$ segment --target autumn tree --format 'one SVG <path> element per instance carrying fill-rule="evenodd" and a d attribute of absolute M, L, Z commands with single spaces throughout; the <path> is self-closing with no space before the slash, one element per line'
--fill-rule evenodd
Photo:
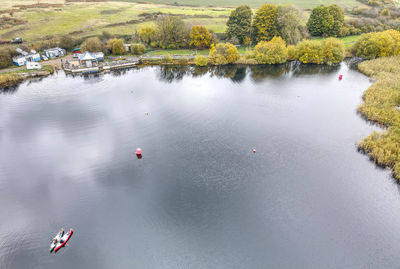
<path fill-rule="evenodd" d="M 254 18 L 252 24 L 252 38 L 254 43 L 258 43 L 260 41 L 270 41 L 273 37 L 278 35 L 277 27 L 276 23 L 277 17 L 277 9 L 276 5 L 272 4 L 265 4 L 257 10 Z"/>
<path fill-rule="evenodd" d="M 125 54 L 124 40 L 123 39 L 113 38 L 114 39 L 110 39 L 107 43 L 107 48 L 112 54 L 119 55 Z"/>
<path fill-rule="evenodd" d="M 400 55 L 400 32 L 395 30 L 386 30 L 388 31 L 363 34 L 356 42 L 353 46 L 352 50 L 355 55 L 362 58 L 371 59 L 378 57 L 392 56 L 396 55 Z"/>
<path fill-rule="evenodd" d="M 172 49 L 186 47 L 189 43 L 190 38 L 189 35 L 190 31 L 182 19 L 175 17 L 167 15 L 168 16 L 163 16 L 159 18 L 156 22 L 156 37 L 160 47 L 163 48 L 167 48 Z"/>
<path fill-rule="evenodd" d="M 240 44 L 244 44 L 250 39 L 252 15 L 253 15 L 251 8 L 247 5 L 241 5 L 232 11 L 227 22 L 227 29 L 226 34 L 229 39 L 236 38 L 239 40 Z"/>
<path fill-rule="evenodd" d="M 103 45 L 99 38 L 97 37 L 93 37 L 86 39 L 81 46 L 82 50 L 86 51 L 93 52 L 103 51 Z"/>
<path fill-rule="evenodd" d="M 212 45 L 210 49 L 209 56 L 209 61 L 215 65 L 221 65 L 233 63 L 239 59 L 239 56 L 238 51 L 236 47 L 230 43 L 218 43 L 216 46 Z"/>
<path fill-rule="evenodd" d="M 295 44 L 302 40 L 303 38 L 307 36 L 308 32 L 302 24 L 303 17 L 301 11 L 293 6 L 290 5 L 286 6 L 279 6 L 277 12 L 277 29 L 279 33 L 283 40 L 288 44 Z"/>
<path fill-rule="evenodd" d="M 151 44 L 154 40 L 155 42 L 156 34 L 156 30 L 152 27 L 150 26 L 146 26 L 139 29 L 138 34 L 140 41 L 149 46 L 151 46 Z"/>
<path fill-rule="evenodd" d="M 190 46 L 192 46 L 198 48 L 209 48 L 213 42 L 213 38 L 212 36 L 205 26 L 192 26 L 190 34 Z"/>
<path fill-rule="evenodd" d="M 270 41 L 261 41 L 255 46 L 254 51 L 254 55 L 257 63 L 262 64 L 278 64 L 285 63 L 288 58 L 288 52 L 285 41 L 280 37 L 275 37 Z"/>

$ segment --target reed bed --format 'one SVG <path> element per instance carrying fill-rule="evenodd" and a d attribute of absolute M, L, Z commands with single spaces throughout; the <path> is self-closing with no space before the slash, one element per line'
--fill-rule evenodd
<path fill-rule="evenodd" d="M 361 63 L 358 67 L 360 71 L 376 80 L 374 84 L 364 93 L 363 98 L 364 102 L 358 108 L 359 112 L 364 115 L 367 119 L 387 128 L 384 132 L 374 132 L 369 136 L 361 141 L 358 148 L 365 153 L 380 166 L 391 168 L 393 172 L 393 176 L 400 181 L 400 56 L 395 56 L 371 60 Z"/>

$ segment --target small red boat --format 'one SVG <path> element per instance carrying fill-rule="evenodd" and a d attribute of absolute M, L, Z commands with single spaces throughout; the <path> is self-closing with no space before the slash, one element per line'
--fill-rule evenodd
<path fill-rule="evenodd" d="M 62 236 L 60 240 L 57 244 L 54 250 L 54 252 L 56 252 L 63 247 L 64 247 L 72 235 L 73 234 L 73 230 L 71 228 L 66 234 Z"/>

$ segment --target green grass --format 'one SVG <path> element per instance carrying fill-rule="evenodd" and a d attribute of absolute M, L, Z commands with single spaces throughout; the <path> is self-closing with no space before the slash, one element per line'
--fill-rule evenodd
<path fill-rule="evenodd" d="M 344 44 L 346 48 L 351 46 L 353 43 L 359 39 L 361 35 L 355 35 L 351 36 L 341 37 L 337 38 L 340 39 Z M 320 37 L 315 37 L 311 39 L 321 40 L 325 38 Z"/>
<path fill-rule="evenodd" d="M 180 5 L 202 6 L 221 7 L 236 7 L 243 4 L 248 4 L 253 8 L 257 8 L 267 2 L 269 3 L 282 4 L 287 4 L 291 3 L 301 8 L 311 8 L 316 6 L 321 5 L 337 4 L 343 7 L 352 7 L 360 5 L 360 2 L 353 0 L 271 0 L 267 1 L 263 0 L 248 0 L 244 1 L 240 0 L 205 0 L 201 1 L 193 0 L 141 0 L 141 2 L 146 2 L 160 4 L 168 4 L 172 5 L 176 3 Z M 138 0 L 122 0 L 128 2 L 134 2 Z M 116 1 L 122 1 L 120 0 L 113 0 Z"/>
<path fill-rule="evenodd" d="M 224 32 L 226 20 L 232 9 L 221 8 L 180 7 L 156 4 L 145 4 L 121 2 L 101 2 L 99 3 L 71 3 L 62 7 L 61 10 L 55 8 L 29 9 L 14 13 L 13 17 L 27 21 L 28 23 L 0 30 L 0 39 L 5 40 L 11 39 L 17 35 L 28 41 L 35 41 L 46 35 L 52 35 L 59 36 L 74 33 L 78 36 L 88 36 L 100 34 L 104 31 L 119 35 L 131 35 L 142 26 L 152 24 L 152 22 L 148 21 L 140 22 L 143 18 L 138 15 L 145 13 L 163 12 L 164 13 L 184 16 L 184 20 L 189 23 L 194 25 L 198 24 L 205 25 L 216 32 Z M 133 20 L 139 20 L 138 23 L 125 23 Z M 199 18 L 195 16 L 208 16 L 211 18 Z M 120 25 L 111 25 L 117 23 L 124 23 Z M 5 0 L 7 2 L 14 0 Z"/>

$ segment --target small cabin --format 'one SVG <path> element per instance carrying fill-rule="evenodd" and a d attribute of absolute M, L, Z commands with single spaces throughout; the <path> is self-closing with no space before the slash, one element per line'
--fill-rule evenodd
<path fill-rule="evenodd" d="M 66 50 L 58 47 L 54 48 L 52 48 L 50 49 L 44 50 L 44 55 L 49 58 L 54 58 L 61 57 L 66 55 Z"/>
<path fill-rule="evenodd" d="M 127 52 L 131 52 L 131 44 L 124 44 L 125 51 Z"/>

